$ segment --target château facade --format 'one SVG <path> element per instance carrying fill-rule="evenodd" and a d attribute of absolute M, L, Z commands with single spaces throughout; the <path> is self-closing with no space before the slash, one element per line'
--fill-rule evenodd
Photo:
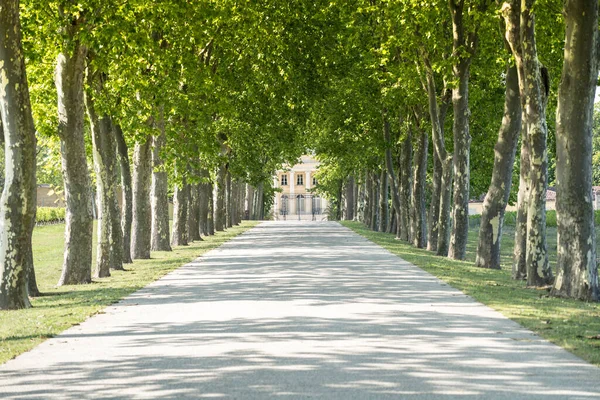
<path fill-rule="evenodd" d="M 319 221 L 327 219 L 326 211 L 327 205 L 327 201 L 319 196 L 312 193 L 312 189 L 316 186 L 317 182 L 315 176 L 319 163 L 318 161 L 309 156 L 302 156 L 299 164 L 277 171 L 274 177 L 274 187 L 282 190 L 276 194 L 273 209 L 273 218 L 276 220 L 312 220 Z"/>

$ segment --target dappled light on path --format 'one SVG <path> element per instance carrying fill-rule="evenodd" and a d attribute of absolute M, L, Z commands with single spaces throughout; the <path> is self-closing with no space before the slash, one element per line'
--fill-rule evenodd
<path fill-rule="evenodd" d="M 269 222 L 247 232 L 222 247 L 168 275 L 89 320 L 0 367 L 0 398 L 224 398 L 247 399 L 281 398 L 362 399 L 385 398 L 493 398 L 506 399 L 529 398 L 598 398 L 600 391 L 600 370 L 542 339 L 421 270 L 335 223 Z"/>

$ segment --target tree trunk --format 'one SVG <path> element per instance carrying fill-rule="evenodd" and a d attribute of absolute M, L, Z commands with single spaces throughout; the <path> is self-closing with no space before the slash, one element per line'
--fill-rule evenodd
<path fill-rule="evenodd" d="M 428 238 L 427 251 L 437 252 L 439 230 L 438 227 L 440 211 L 440 207 L 442 184 L 441 182 L 443 173 L 442 168 L 442 162 L 434 148 L 432 155 L 433 160 L 431 197 L 428 216 Z"/>
<path fill-rule="evenodd" d="M 254 201 L 255 189 L 252 185 L 248 184 L 247 183 L 246 204 L 246 211 L 247 219 L 252 220 L 254 219 L 254 212 L 253 214 L 254 206 Z"/>
<path fill-rule="evenodd" d="M 199 219 L 200 231 L 202 235 L 207 236 L 209 235 L 208 223 L 209 211 L 209 203 L 211 200 L 210 191 L 211 193 L 211 184 L 204 180 L 209 180 L 209 173 L 205 170 L 201 170 L 201 176 L 203 180 L 199 185 Z"/>
<path fill-rule="evenodd" d="M 209 183 L 207 188 L 208 200 L 208 210 L 207 223 L 208 235 L 215 235 L 215 223 L 214 218 L 215 214 L 214 201 L 214 191 L 213 184 Z"/>
<path fill-rule="evenodd" d="M 113 128 L 110 118 L 106 115 L 99 117 L 96 111 L 94 95 L 101 93 L 103 84 L 99 72 L 93 72 L 88 64 L 88 86 L 85 97 L 85 101 L 92 132 L 93 158 L 96 175 L 97 196 L 98 210 L 96 264 L 93 277 L 100 278 L 110 276 L 110 269 L 123 269 L 122 262 L 123 241 L 122 232 L 120 224 L 121 216 L 118 209 L 117 188 L 116 142 L 113 133 Z"/>
<path fill-rule="evenodd" d="M 502 12 L 505 23 L 506 41 L 509 45 L 514 56 L 518 74 L 521 108 L 521 135 L 520 168 L 519 187 L 517 203 L 517 212 L 515 232 L 515 242 L 513 252 L 512 278 L 521 280 L 527 278 L 527 266 L 526 262 L 527 248 L 527 220 L 530 186 L 530 174 L 531 168 L 529 139 L 527 130 L 528 126 L 525 122 L 527 118 L 526 111 L 526 93 L 522 51 L 520 14 L 521 0 L 511 0 L 505 2 L 502 7 Z"/>
<path fill-rule="evenodd" d="M 389 216 L 388 193 L 388 174 L 385 167 L 381 169 L 380 179 L 379 200 L 379 222 L 378 227 L 380 232 L 386 232 L 388 227 Z"/>
<path fill-rule="evenodd" d="M 553 281 L 552 272 L 549 266 L 546 245 L 546 200 L 547 178 L 547 149 L 546 145 L 547 131 L 545 112 L 546 99 L 549 88 L 547 84 L 547 74 L 541 70 L 537 55 L 534 18 L 532 11 L 534 0 L 513 0 L 504 3 L 502 10 L 505 20 L 507 31 L 520 30 L 519 41 L 513 36 L 507 38 L 515 59 L 519 74 L 519 80 L 520 94 L 525 101 L 523 123 L 527 133 L 527 144 L 529 152 L 529 187 L 527 213 L 526 261 L 527 281 L 529 286 L 544 286 L 549 284 Z"/>
<path fill-rule="evenodd" d="M 91 193 L 84 138 L 84 106 L 83 83 L 87 48 L 75 40 L 70 48 L 71 54 L 62 53 L 58 54 L 55 76 L 55 80 L 58 96 L 58 131 L 61 141 L 62 169 L 65 191 L 66 208 L 65 251 L 62 272 L 58 285 L 91 283 L 92 241 L 92 234 L 93 226 Z"/>
<path fill-rule="evenodd" d="M 452 18 L 453 30 L 453 53 L 456 57 L 453 66 L 453 74 L 456 85 L 452 90 L 452 97 L 454 121 L 453 127 L 454 149 L 454 182 L 453 189 L 452 230 L 448 255 L 452 259 L 465 260 L 468 237 L 469 222 L 468 209 L 470 189 L 470 148 L 471 138 L 469 130 L 469 120 L 470 112 L 468 103 L 470 66 L 475 49 L 477 29 L 472 26 L 472 31 L 468 33 L 464 21 L 464 1 L 449 0 L 449 6 Z"/>
<path fill-rule="evenodd" d="M 379 215 L 379 209 L 378 205 L 379 197 L 379 184 L 380 186 L 379 178 L 377 173 L 373 172 L 372 175 L 372 189 L 370 197 L 371 197 L 371 230 L 378 231 Z"/>
<path fill-rule="evenodd" d="M 200 184 L 189 184 L 186 190 L 188 194 L 188 222 L 187 233 L 189 242 L 198 241 L 202 240 L 201 236 L 200 225 L 200 205 L 199 201 L 200 191 Z"/>
<path fill-rule="evenodd" d="M 519 135 L 521 131 L 521 104 L 520 100 L 517 67 L 507 67 L 506 82 L 506 89 L 504 109 L 504 114 L 495 149 L 495 155 L 491 183 L 483 203 L 476 260 L 476 266 L 485 268 L 500 269 L 500 249 L 505 210 L 510 195 L 512 179 L 512 173 Z"/>
<path fill-rule="evenodd" d="M 36 210 L 36 141 L 35 130 L 32 114 L 22 46 L 19 15 L 19 0 L 6 0 L 0 7 L 0 89 L 0 99 L 1 129 L 4 133 L 5 156 L 5 180 L 0 203 L 0 310 L 27 308 L 31 306 L 28 296 L 28 284 L 27 279 L 33 271 L 31 240 Z"/>
<path fill-rule="evenodd" d="M 171 246 L 188 246 L 187 229 L 187 211 L 188 207 L 187 202 L 188 202 L 186 190 L 187 185 L 184 178 L 183 183 L 179 183 L 175 185 L 173 201 L 173 224 Z"/>
<path fill-rule="evenodd" d="M 233 188 L 231 175 L 228 166 L 227 168 L 225 178 L 225 224 L 226 228 L 231 228 L 233 225 Z"/>
<path fill-rule="evenodd" d="M 347 220 L 353 220 L 355 212 L 354 207 L 354 187 L 355 185 L 353 176 L 349 176 L 347 182 L 346 181 L 345 202 L 346 213 L 345 218 Z"/>
<path fill-rule="evenodd" d="M 592 197 L 592 148 L 594 97 L 598 75 L 597 55 L 598 47 L 598 2 L 586 0 L 565 0 L 564 11 L 566 30 L 563 71 L 559 90 L 556 127 L 557 155 L 556 165 L 557 193 L 556 205 L 558 230 L 557 255 L 557 275 L 552 292 L 553 295 L 595 301 L 599 299 L 597 262 L 596 261 L 596 243 Z"/>
<path fill-rule="evenodd" d="M 426 218 L 425 191 L 427 167 L 428 143 L 428 136 L 426 132 L 417 126 L 418 131 L 417 133 L 413 175 L 413 185 L 411 203 L 412 211 L 411 232 L 412 244 L 418 248 L 424 248 L 426 245 Z"/>
<path fill-rule="evenodd" d="M 452 96 L 453 100 L 454 120 L 453 130 L 454 136 L 454 150 L 453 161 L 454 173 L 452 219 L 452 229 L 448 256 L 453 259 L 464 260 L 466 255 L 466 248 L 468 239 L 469 219 L 470 167 L 470 147 L 471 139 L 469 128 L 468 88 L 469 82 L 469 65 L 455 66 L 455 77 L 458 81 L 458 86 L 454 88 Z"/>
<path fill-rule="evenodd" d="M 168 188 L 168 178 L 167 173 L 164 169 L 164 163 L 161 158 L 161 152 L 166 143 L 166 135 L 165 131 L 163 110 L 161 106 L 159 120 L 160 135 L 153 137 L 152 161 L 153 166 L 151 196 L 152 212 L 152 236 L 151 249 L 154 251 L 171 251 L 169 229 L 169 211 Z"/>
<path fill-rule="evenodd" d="M 130 164 L 129 159 L 128 148 L 120 125 L 116 124 L 114 127 L 114 131 L 116 143 L 117 153 L 120 165 L 122 189 L 121 227 L 123 238 L 123 263 L 132 263 L 131 252 L 131 237 L 133 214 L 133 206 L 132 181 Z"/>
<path fill-rule="evenodd" d="M 264 220 L 264 184 L 265 183 L 261 182 L 258 187 L 257 206 L 257 216 L 259 220 Z"/>
<path fill-rule="evenodd" d="M 224 231 L 226 224 L 226 180 L 226 165 L 221 165 L 218 170 L 217 181 L 215 186 L 216 192 L 216 199 L 215 212 L 214 223 L 216 231 Z"/>
<path fill-rule="evenodd" d="M 400 225 L 398 229 L 400 233 L 400 239 L 407 242 L 411 241 L 410 224 L 411 226 L 411 210 L 412 188 L 412 162 L 413 154 L 412 133 L 410 129 L 408 129 L 406 136 L 402 142 L 401 149 L 400 185 Z"/>
<path fill-rule="evenodd" d="M 440 206 L 438 224 L 438 239 L 436 255 L 441 256 L 447 256 L 449 251 L 450 243 L 450 238 L 452 222 L 451 216 L 452 204 L 452 192 L 453 170 L 453 157 L 450 153 L 447 158 L 442 161 L 442 178 L 441 183 L 442 187 L 440 195 Z"/>
<path fill-rule="evenodd" d="M 384 140 L 386 145 L 385 156 L 385 160 L 391 193 L 392 203 L 394 211 L 394 217 L 397 222 L 390 225 L 395 225 L 396 229 L 394 232 L 398 234 L 398 226 L 400 222 L 401 208 L 401 203 L 399 186 L 393 166 L 392 147 L 389 122 L 384 112 L 383 128 Z"/>
<path fill-rule="evenodd" d="M 151 143 L 152 139 L 148 138 L 143 144 L 138 142 L 135 143 L 133 161 L 134 161 L 133 184 L 132 196 L 133 200 L 132 205 L 132 230 L 131 257 L 134 259 L 149 259 L 151 251 L 151 232 L 152 220 L 150 196 L 150 191 L 152 171 L 151 160 Z"/>

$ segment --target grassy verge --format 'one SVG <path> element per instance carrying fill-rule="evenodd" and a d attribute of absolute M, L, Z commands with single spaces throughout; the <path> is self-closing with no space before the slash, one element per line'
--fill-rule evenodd
<path fill-rule="evenodd" d="M 469 237 L 468 258 L 466 262 L 456 261 L 436 256 L 432 253 L 422 249 L 417 249 L 403 242 L 395 240 L 394 235 L 369 231 L 362 223 L 343 221 L 343 225 L 408 261 L 418 266 L 479 301 L 497 310 L 507 317 L 517 322 L 548 340 L 600 367 L 600 304 L 583 302 L 549 297 L 546 291 L 526 289 L 524 282 L 511 279 L 510 266 L 514 231 L 509 229 L 502 235 L 502 261 L 506 267 L 501 270 L 488 270 L 474 267 L 475 249 L 477 237 L 477 230 L 472 230 Z M 552 251 L 556 247 L 555 231 L 548 230 L 548 248 Z M 551 253 L 551 262 L 555 256 Z"/>
<path fill-rule="evenodd" d="M 64 241 L 64 224 L 36 227 L 33 236 L 34 259 L 39 287 L 44 295 L 32 300 L 33 308 L 14 311 L 0 311 L 0 364 L 32 348 L 43 341 L 82 321 L 118 300 L 156 280 L 171 271 L 229 240 L 258 223 L 246 221 L 241 225 L 187 246 L 175 248 L 173 252 L 153 252 L 151 260 L 137 260 L 132 264 L 125 265 L 126 271 L 113 271 L 110 278 L 95 279 L 92 284 L 86 285 L 56 287 L 61 271 Z"/>

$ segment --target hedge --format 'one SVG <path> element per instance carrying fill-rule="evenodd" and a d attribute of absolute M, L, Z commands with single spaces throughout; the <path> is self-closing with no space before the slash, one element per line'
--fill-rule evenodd
<path fill-rule="evenodd" d="M 557 227 L 556 210 L 547 210 L 546 213 L 546 227 Z M 504 226 L 515 226 L 517 213 L 516 211 L 505 212 Z M 478 215 L 470 215 L 469 217 L 470 227 L 480 227 L 481 215 L 477 214 Z M 595 210 L 595 225 L 598 226 L 600 225 L 600 210 Z"/>
<path fill-rule="evenodd" d="M 66 210 L 65 208 L 55 207 L 37 207 L 36 222 L 38 224 L 50 224 L 64 222 L 65 218 Z"/>

